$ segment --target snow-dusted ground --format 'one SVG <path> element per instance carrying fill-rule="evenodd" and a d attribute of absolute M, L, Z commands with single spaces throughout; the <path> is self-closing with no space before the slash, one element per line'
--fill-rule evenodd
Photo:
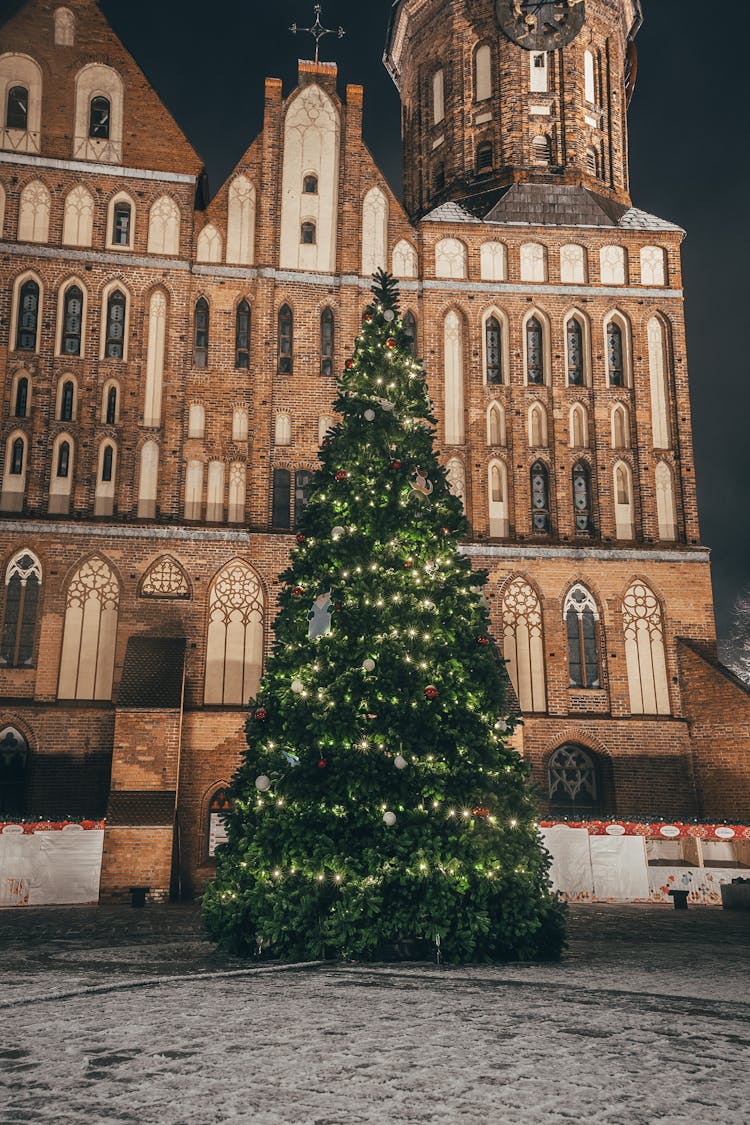
<path fill-rule="evenodd" d="M 571 911 L 571 949 L 559 966 L 501 966 L 454 969 L 428 965 L 382 966 L 253 967 L 215 954 L 201 938 L 194 915 L 127 911 L 93 914 L 53 911 L 0 914 L 0 1122 L 212 1125 L 216 1122 L 247 1122 L 256 1125 L 356 1125 L 363 1122 L 510 1125 L 699 1123 L 746 1125 L 750 1120 L 750 916 L 699 909 L 681 915 L 666 908 L 580 907 Z"/>

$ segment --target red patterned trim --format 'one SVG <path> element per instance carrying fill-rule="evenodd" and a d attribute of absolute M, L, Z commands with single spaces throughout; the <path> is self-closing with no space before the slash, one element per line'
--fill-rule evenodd
<path fill-rule="evenodd" d="M 746 825 L 684 823 L 679 821 L 641 822 L 633 822 L 614 820 L 568 821 L 544 819 L 540 823 L 541 828 L 564 827 L 585 829 L 593 836 L 609 835 L 614 836 L 639 836 L 654 839 L 675 839 L 688 837 L 728 841 L 750 839 L 750 826 Z"/>
<path fill-rule="evenodd" d="M 22 829 L 24 835 L 31 835 L 37 833 L 45 833 L 62 830 L 70 826 L 79 827 L 85 831 L 98 830 L 105 830 L 105 820 L 83 820 L 79 821 L 62 821 L 58 822 L 46 821 L 24 822 L 0 822 L 0 834 L 7 828 Z"/>

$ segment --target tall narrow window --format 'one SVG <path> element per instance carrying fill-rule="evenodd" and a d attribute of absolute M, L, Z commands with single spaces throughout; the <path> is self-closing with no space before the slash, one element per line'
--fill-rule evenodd
<path fill-rule="evenodd" d="M 72 421 L 75 413 L 75 385 L 73 381 L 69 379 L 64 382 L 60 391 L 59 406 L 59 420 L 64 421 Z"/>
<path fill-rule="evenodd" d="M 613 409 L 611 417 L 611 444 L 613 449 L 623 449 L 628 448 L 630 444 L 629 425 L 629 415 L 625 406 L 621 404 L 617 404 Z"/>
<path fill-rule="evenodd" d="M 591 534 L 593 530 L 591 495 L 591 478 L 589 466 L 583 460 L 574 465 L 572 473 L 573 497 L 576 534 Z"/>
<path fill-rule="evenodd" d="M 409 339 L 408 350 L 412 356 L 416 356 L 417 344 L 417 322 L 415 316 L 411 311 L 407 311 L 403 319 L 403 328 L 406 335 Z"/>
<path fill-rule="evenodd" d="M 488 411 L 487 422 L 487 440 L 489 446 L 505 446 L 506 442 L 506 431 L 504 410 L 501 404 L 497 403 L 492 403 Z"/>
<path fill-rule="evenodd" d="M 492 96 L 492 58 L 490 45 L 486 43 L 479 46 L 475 54 L 475 101 L 480 102 L 485 101 Z"/>
<path fill-rule="evenodd" d="M 72 487 L 73 447 L 69 438 L 65 435 L 59 435 L 53 448 L 51 473 L 48 502 L 48 514 L 53 515 L 69 515 L 71 501 Z"/>
<path fill-rule="evenodd" d="M 305 470 L 298 470 L 295 475 L 295 503 L 294 520 L 295 526 L 298 526 L 303 512 L 307 505 L 309 498 L 310 484 L 312 476 L 312 472 Z"/>
<path fill-rule="evenodd" d="M 533 163 L 539 165 L 550 165 L 552 157 L 551 139 L 548 136 L 539 134 L 532 140 L 532 151 Z"/>
<path fill-rule="evenodd" d="M 25 436 L 17 432 L 9 437 L 6 443 L 4 471 L 0 499 L 0 510 L 7 512 L 19 512 L 23 510 L 26 483 L 27 463 L 27 445 Z"/>
<path fill-rule="evenodd" d="M 635 535 L 632 475 L 630 467 L 624 462 L 618 462 L 614 468 L 615 514 L 615 531 L 617 539 L 626 540 L 632 540 Z"/>
<path fill-rule="evenodd" d="M 530 475 L 531 483 L 531 513 L 533 534 L 548 534 L 551 530 L 550 507 L 549 473 L 545 463 L 538 461 L 533 464 Z"/>
<path fill-rule="evenodd" d="M 539 597 L 531 586 L 519 576 L 508 582 L 503 590 L 501 606 L 504 655 L 508 665 L 508 671 L 523 712 L 540 712 L 546 710 L 545 666 L 542 612 Z"/>
<path fill-rule="evenodd" d="M 650 380 L 653 447 L 657 449 L 669 449 L 670 442 L 668 414 L 667 367 L 667 339 L 664 325 L 659 318 L 653 317 L 648 324 L 649 376 Z"/>
<path fill-rule="evenodd" d="M 32 280 L 27 280 L 20 289 L 17 325 L 16 349 L 20 351 L 35 351 L 37 346 L 40 292 L 38 284 Z"/>
<path fill-rule="evenodd" d="M 583 342 L 583 333 L 580 323 L 575 317 L 571 317 L 567 324 L 567 344 L 568 378 L 569 385 L 580 386 L 584 383 Z"/>
<path fill-rule="evenodd" d="M 532 93 L 547 93 L 549 85 L 548 70 L 548 55 L 544 52 L 532 52 L 529 57 L 530 67 L 530 88 Z"/>
<path fill-rule="evenodd" d="M 71 580 L 67 593 L 58 693 L 60 699 L 106 700 L 111 698 L 118 621 L 120 590 L 118 580 L 105 560 L 95 556 L 82 564 Z"/>
<path fill-rule="evenodd" d="M 137 514 L 139 519 L 152 519 L 156 516 L 157 510 L 159 463 L 159 445 L 152 440 L 144 443 L 141 450 L 138 492 L 138 505 Z M 198 515 L 194 517 L 189 516 L 187 498 L 185 505 L 185 518 L 199 518 L 202 490 L 202 475 L 198 489 Z M 198 462 L 199 468 L 202 474 L 202 464 Z"/>
<path fill-rule="evenodd" d="M 217 461 L 210 461 L 208 466 L 207 487 L 206 520 L 213 523 L 218 523 L 224 521 L 225 505 L 224 497 L 225 489 L 225 466 L 223 462 Z"/>
<path fill-rule="evenodd" d="M 291 525 L 290 497 L 291 483 L 291 475 L 288 469 L 275 469 L 273 473 L 272 518 L 272 527 L 284 530 L 290 529 Z"/>
<path fill-rule="evenodd" d="M 196 303 L 194 321 L 194 348 L 193 363 L 196 368 L 206 368 L 208 356 L 209 328 L 209 308 L 208 301 L 201 296 Z"/>
<path fill-rule="evenodd" d="M 236 316 L 235 349 L 235 368 L 249 370 L 251 328 L 251 308 L 247 300 L 243 299 L 237 307 Z"/>
<path fill-rule="evenodd" d="M 119 290 L 114 290 L 109 296 L 107 308 L 105 347 L 105 358 L 123 360 L 124 354 L 126 299 L 124 293 Z"/>
<path fill-rule="evenodd" d="M 116 385 L 111 385 L 106 393 L 105 406 L 105 423 L 109 425 L 115 425 L 117 421 L 118 409 L 118 394 Z"/>
<path fill-rule="evenodd" d="M 509 514 L 507 488 L 507 468 L 503 462 L 498 461 L 491 464 L 489 470 L 489 533 L 491 538 L 506 538 L 509 533 Z"/>
<path fill-rule="evenodd" d="M 210 590 L 209 601 L 204 698 L 205 705 L 243 706 L 258 693 L 262 669 L 264 600 L 260 582 L 254 570 L 244 561 L 237 559 L 230 563 L 216 576 Z"/>
<path fill-rule="evenodd" d="M 442 68 L 435 71 L 432 78 L 432 124 L 436 125 L 443 121 L 445 114 L 445 91 L 444 72 Z"/>
<path fill-rule="evenodd" d="M 29 385 L 29 380 L 27 376 L 23 376 L 18 379 L 16 386 L 16 392 L 14 414 L 16 418 L 23 418 L 27 417 L 28 411 Z"/>
<path fill-rule="evenodd" d="M 0 729 L 0 816 L 4 819 L 19 819 L 27 813 L 27 783 L 29 752 L 27 740 L 17 728 L 10 726 Z"/>
<path fill-rule="evenodd" d="M 664 634 L 664 624 L 660 605 L 652 590 L 641 581 L 636 581 L 630 586 L 623 599 L 623 623 L 631 710 L 632 714 L 666 715 L 670 713 L 670 705 Z"/>
<path fill-rule="evenodd" d="M 490 315 L 485 323 L 486 373 L 486 380 L 488 384 L 499 385 L 503 383 L 502 360 L 502 344 L 500 323 L 496 317 Z"/>
<path fill-rule="evenodd" d="M 15 476 L 23 476 L 25 465 L 25 454 L 26 446 L 24 441 L 20 436 L 14 440 L 11 449 L 11 453 L 9 469 L 10 475 Z"/>
<path fill-rule="evenodd" d="M 283 304 L 279 310 L 278 317 L 278 369 L 280 374 L 293 374 L 293 317 L 291 307 L 287 304 Z"/>
<path fill-rule="evenodd" d="M 615 322 L 611 320 L 607 326 L 607 356 L 609 379 L 610 385 L 621 387 L 625 385 L 624 354 L 622 328 Z"/>
<path fill-rule="evenodd" d="M 112 228 L 112 244 L 116 246 L 129 246 L 131 242 L 131 232 L 132 210 L 131 205 L 126 202 L 122 201 L 116 203 L 113 209 L 112 216 L 113 227 Z"/>
<path fill-rule="evenodd" d="M 544 337 L 541 323 L 536 317 L 532 317 L 527 323 L 526 328 L 527 362 L 527 379 L 529 384 L 543 384 L 545 380 L 544 359 Z"/>
<path fill-rule="evenodd" d="M 528 440 L 530 449 L 548 448 L 549 441 L 548 436 L 547 413 L 543 404 L 536 402 L 530 407 L 528 418 Z"/>
<path fill-rule="evenodd" d="M 591 148 L 587 148 L 585 155 L 585 159 L 586 169 L 589 174 L 593 176 L 597 176 L 598 170 L 598 163 L 596 151 Z"/>
<path fill-rule="evenodd" d="M 491 141 L 484 141 L 477 146 L 476 155 L 476 170 L 478 174 L 492 170 L 494 161 L 493 154 L 493 146 Z"/>
<path fill-rule="evenodd" d="M 101 96 L 97 96 L 91 99 L 89 119 L 89 138 L 108 140 L 110 136 L 111 118 L 111 106 L 108 98 Z"/>
<path fill-rule="evenodd" d="M 334 351 L 334 315 L 331 307 L 327 307 L 321 312 L 320 333 L 321 365 L 321 374 L 326 377 L 333 375 Z"/>
<path fill-rule="evenodd" d="M 676 537 L 676 518 L 674 484 L 673 474 L 668 464 L 663 461 L 658 461 L 655 472 L 657 512 L 659 538 L 663 540 L 674 541 Z"/>
<path fill-rule="evenodd" d="M 63 326 L 61 346 L 62 354 L 68 356 L 80 356 L 81 350 L 83 307 L 83 293 L 76 284 L 68 288 L 65 293 L 63 307 Z"/>
<path fill-rule="evenodd" d="M 464 337 L 463 320 L 456 312 L 451 311 L 445 316 L 444 327 L 444 383 L 445 405 L 445 442 L 449 445 L 463 445 L 465 430 L 464 407 Z"/>
<path fill-rule="evenodd" d="M 105 441 L 99 446 L 98 471 L 95 494 L 94 515 L 98 517 L 108 517 L 114 514 L 116 464 L 116 448 L 111 442 Z"/>
<path fill-rule="evenodd" d="M 584 75 L 585 101 L 591 105 L 596 105 L 595 74 L 594 58 L 591 51 L 586 50 L 584 54 Z"/>
<path fill-rule="evenodd" d="M 69 441 L 64 441 L 59 444 L 58 450 L 56 472 L 57 477 L 63 479 L 68 479 L 70 472 L 70 461 L 71 449 Z"/>
<path fill-rule="evenodd" d="M 316 245 L 316 223 L 309 221 L 307 221 L 301 224 L 301 236 L 300 240 L 303 245 Z"/>
<path fill-rule="evenodd" d="M 104 448 L 102 458 L 102 465 L 101 478 L 103 482 L 111 482 L 113 477 L 113 460 L 114 452 L 111 444 L 107 444 Z"/>
<path fill-rule="evenodd" d="M 569 686 L 572 688 L 599 689 L 601 685 L 598 632 L 599 616 L 596 604 L 589 590 L 581 584 L 576 584 L 569 592 L 564 605 L 564 616 L 567 630 L 568 650 Z"/>
<path fill-rule="evenodd" d="M 38 559 L 29 552 L 22 551 L 11 560 L 5 575 L 6 595 L 0 661 L 5 666 L 32 666 L 33 650 L 42 574 L 41 566 Z"/>
<path fill-rule="evenodd" d="M 570 446 L 573 448 L 583 448 L 588 447 L 588 418 L 586 407 L 580 403 L 576 403 L 571 407 L 570 416 Z"/>
<path fill-rule="evenodd" d="M 28 128 L 29 92 L 27 88 L 21 85 L 11 86 L 8 92 L 6 111 L 6 128 L 26 132 Z"/>

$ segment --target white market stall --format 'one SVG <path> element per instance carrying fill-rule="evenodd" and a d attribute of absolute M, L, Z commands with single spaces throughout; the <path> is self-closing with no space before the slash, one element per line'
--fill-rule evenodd
<path fill-rule="evenodd" d="M 104 836 L 104 821 L 84 821 L 79 823 L 51 822 L 0 824 L 0 908 L 12 907 L 98 903 Z"/>

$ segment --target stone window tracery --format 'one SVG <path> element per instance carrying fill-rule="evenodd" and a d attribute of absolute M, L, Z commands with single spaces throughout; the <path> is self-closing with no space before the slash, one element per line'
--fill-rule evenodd
<path fill-rule="evenodd" d="M 387 196 L 376 186 L 371 189 L 364 198 L 362 214 L 362 277 L 369 278 L 380 268 L 387 269 L 387 255 L 389 206 Z"/>
<path fill-rule="evenodd" d="M 257 694 L 262 670 L 264 600 L 259 580 L 252 568 L 241 560 L 234 560 L 217 575 L 211 587 L 209 603 L 204 700 L 205 705 L 242 706 Z"/>
<path fill-rule="evenodd" d="M 611 245 L 600 248 L 600 261 L 601 283 L 605 285 L 614 285 L 618 286 L 626 284 L 627 260 L 625 247 Z"/>
<path fill-rule="evenodd" d="M 179 207 L 173 199 L 165 195 L 156 200 L 150 208 L 149 217 L 147 250 L 150 254 L 171 256 L 179 254 L 181 218 Z"/>
<path fill-rule="evenodd" d="M 402 238 L 394 247 L 392 255 L 392 272 L 395 277 L 407 279 L 416 278 L 418 273 L 418 258 L 416 249 L 407 241 Z"/>
<path fill-rule="evenodd" d="M 109 565 L 103 558 L 96 556 L 82 563 L 68 585 L 58 690 L 59 699 L 107 700 L 111 698 L 119 608 L 120 590 L 119 584 Z"/>
<path fill-rule="evenodd" d="M 503 634 L 504 655 L 508 665 L 508 669 L 522 712 L 543 712 L 546 708 L 546 699 L 542 612 L 538 596 L 531 586 L 519 576 L 508 582 L 503 590 L 501 606 Z"/>
<path fill-rule="evenodd" d="M 455 279 L 465 279 L 467 270 L 467 252 L 465 244 L 456 238 L 444 238 L 437 243 L 435 249 L 435 273 L 438 278 Z"/>
<path fill-rule="evenodd" d="M 26 814 L 26 780 L 30 754 L 27 740 L 15 726 L 4 726 L 0 732 L 0 816 L 17 818 Z"/>
<path fill-rule="evenodd" d="M 466 495 L 466 476 L 464 464 L 459 458 L 450 458 L 446 465 L 446 477 L 448 486 L 451 493 L 461 501 L 462 506 L 465 511 Z"/>
<path fill-rule="evenodd" d="M 221 262 L 223 246 L 221 234 L 213 224 L 209 223 L 202 230 L 198 236 L 196 258 L 199 263 L 217 264 Z"/>
<path fill-rule="evenodd" d="M 78 185 L 71 190 L 66 197 L 64 206 L 63 243 L 68 246 L 79 247 L 91 247 L 93 239 L 94 200 L 90 192 L 82 185 Z"/>
<path fill-rule="evenodd" d="M 548 791 L 550 802 L 555 806 L 570 809 L 577 808 L 588 811 L 597 807 L 599 802 L 599 790 L 596 767 L 593 758 L 582 747 L 572 744 L 567 744 L 557 749 L 550 759 L 548 765 Z"/>
<path fill-rule="evenodd" d="M 480 249 L 480 275 L 482 280 L 495 281 L 505 281 L 507 277 L 507 252 L 505 244 L 494 241 L 483 243 Z"/>
<path fill-rule="evenodd" d="M 520 248 L 521 280 L 530 282 L 541 283 L 547 281 L 547 251 L 543 245 L 536 243 L 526 243 Z"/>
<path fill-rule="evenodd" d="M 227 263 L 248 266 L 253 264 L 254 254 L 256 211 L 256 188 L 244 174 L 234 179 L 230 187 L 228 197 L 227 250 Z"/>
<path fill-rule="evenodd" d="M 58 8 L 54 14 L 54 40 L 56 46 L 73 46 L 75 41 L 75 18 L 72 12 L 66 8 Z"/>
<path fill-rule="evenodd" d="M 667 278 L 666 259 L 666 252 L 663 248 L 652 246 L 642 247 L 640 254 L 641 276 L 641 284 L 645 286 L 662 287 L 666 285 Z"/>
<path fill-rule="evenodd" d="M 576 244 L 569 244 L 562 247 L 560 253 L 561 280 L 562 284 L 587 284 L 587 273 L 586 252 L 584 247 Z"/>
<path fill-rule="evenodd" d="M 631 712 L 636 714 L 670 715 L 670 706 L 662 611 L 658 600 L 651 589 L 642 581 L 636 580 L 627 591 L 623 600 L 623 625 L 625 641 Z"/>
<path fill-rule="evenodd" d="M 19 205 L 18 238 L 19 242 L 47 243 L 49 238 L 49 230 L 51 199 L 48 189 L 41 181 L 37 180 L 26 185 L 21 194 Z"/>
<path fill-rule="evenodd" d="M 6 666 L 19 667 L 32 667 L 37 616 L 42 580 L 42 569 L 38 558 L 31 552 L 24 549 L 15 555 L 8 566 L 5 576 L 6 595 L 0 656 L 0 663 Z"/>
<path fill-rule="evenodd" d="M 577 583 L 569 591 L 564 604 L 563 615 L 566 624 L 568 649 L 569 686 L 573 688 L 592 689 L 599 689 L 601 685 L 598 630 L 599 626 L 599 612 L 595 601 L 590 591 L 582 583 Z"/>

